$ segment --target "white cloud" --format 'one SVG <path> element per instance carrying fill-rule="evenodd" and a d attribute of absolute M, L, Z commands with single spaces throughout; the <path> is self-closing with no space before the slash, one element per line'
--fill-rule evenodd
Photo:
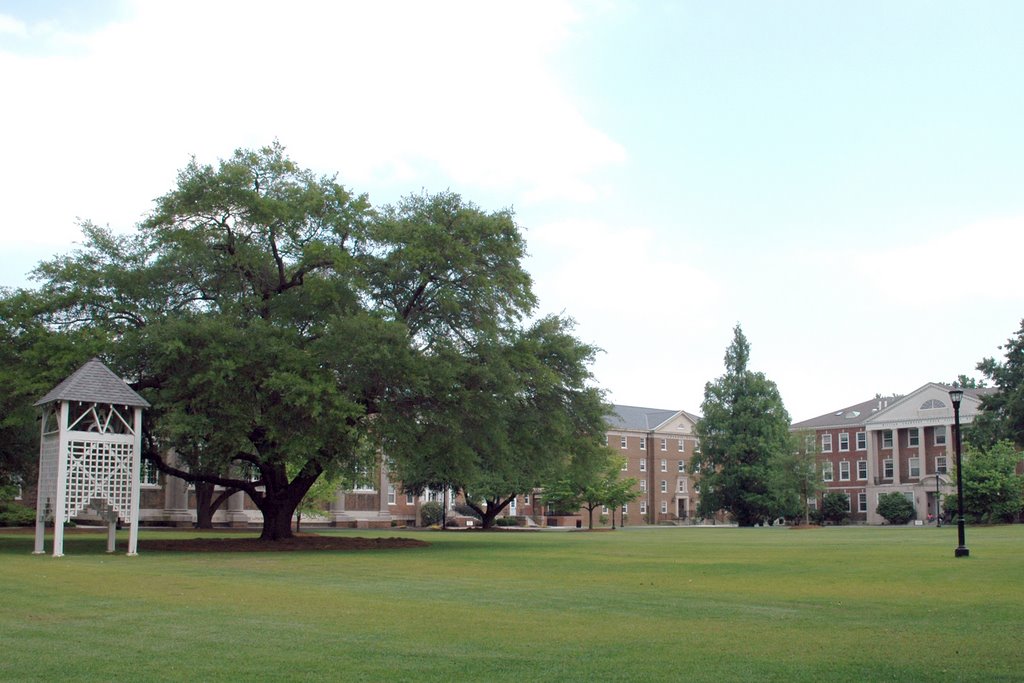
<path fill-rule="evenodd" d="M 13 17 L 4 14 L 0 14 L 0 35 L 12 35 L 25 38 L 28 34 L 28 30 L 25 23 Z"/>
<path fill-rule="evenodd" d="M 0 130 L 5 131 L 5 161 L 0 167 L 0 183 L 11 195 L 0 230 L 5 241 L 63 246 L 76 236 L 75 215 L 128 228 L 151 206 L 151 200 L 172 186 L 175 172 L 192 154 L 211 162 L 238 147 L 260 145 L 278 137 L 300 164 L 339 174 L 341 181 L 359 190 L 374 182 L 404 182 L 413 190 L 439 175 L 459 190 L 502 189 L 511 203 L 553 199 L 588 200 L 596 196 L 587 175 L 624 159 L 623 147 L 589 124 L 551 70 L 550 62 L 578 18 L 568 3 L 387 2 L 373 3 L 307 2 L 188 2 L 135 4 L 128 18 L 89 34 L 59 36 L 61 43 L 76 48 L 40 56 L 0 53 L 0 86 L 14 104 L 0 111 Z"/>

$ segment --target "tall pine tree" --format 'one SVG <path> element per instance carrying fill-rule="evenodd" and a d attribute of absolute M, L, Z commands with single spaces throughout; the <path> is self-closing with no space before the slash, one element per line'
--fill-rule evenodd
<path fill-rule="evenodd" d="M 701 454 L 694 459 L 694 467 L 701 470 L 701 496 L 697 513 L 709 517 L 720 510 L 728 511 L 740 526 L 750 526 L 792 512 L 797 507 L 796 494 L 784 464 L 793 447 L 789 431 L 790 419 L 775 384 L 761 373 L 748 370 L 750 345 L 738 324 L 734 329 L 734 340 L 725 353 L 725 375 L 705 385 L 705 398 L 702 404 L 703 418 L 697 425 L 697 433 L 701 441 Z"/>

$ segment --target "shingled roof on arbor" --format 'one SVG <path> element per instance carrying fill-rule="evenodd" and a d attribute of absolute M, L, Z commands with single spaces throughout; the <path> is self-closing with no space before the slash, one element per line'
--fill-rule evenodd
<path fill-rule="evenodd" d="M 33 405 L 39 406 L 56 401 L 83 401 L 148 408 L 150 404 L 132 389 L 97 358 L 93 358 L 60 383 Z"/>

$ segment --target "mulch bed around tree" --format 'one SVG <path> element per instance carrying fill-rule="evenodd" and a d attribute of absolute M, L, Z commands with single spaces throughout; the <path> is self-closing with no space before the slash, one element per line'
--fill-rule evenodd
<path fill-rule="evenodd" d="M 228 552 L 312 551 L 342 551 L 396 549 L 430 546 L 427 542 L 406 538 L 377 538 L 326 536 L 311 534 L 273 541 L 262 541 L 257 538 L 248 537 L 240 538 L 227 537 L 180 539 L 139 539 L 139 551 Z"/>

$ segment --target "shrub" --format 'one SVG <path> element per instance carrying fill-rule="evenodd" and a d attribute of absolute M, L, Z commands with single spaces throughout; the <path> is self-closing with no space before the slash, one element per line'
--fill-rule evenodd
<path fill-rule="evenodd" d="M 478 521 L 482 521 L 481 515 L 466 503 L 459 503 L 453 506 L 452 511 L 462 516 L 474 518 Z"/>
<path fill-rule="evenodd" d="M 822 505 L 822 519 L 835 524 L 839 524 L 843 523 L 848 519 L 849 513 L 849 497 L 846 493 L 832 492 L 823 494 Z"/>
<path fill-rule="evenodd" d="M 898 525 L 906 524 L 912 520 L 915 516 L 914 504 L 901 493 L 895 493 L 884 494 L 879 497 L 879 502 L 876 510 L 889 524 Z"/>
<path fill-rule="evenodd" d="M 516 517 L 497 517 L 494 523 L 498 526 L 506 527 L 517 526 L 519 525 L 519 519 Z"/>
<path fill-rule="evenodd" d="M 443 506 L 440 502 L 432 501 L 423 504 L 420 508 L 421 521 L 424 526 L 428 526 L 442 523 Z"/>
<path fill-rule="evenodd" d="M 0 527 L 29 526 L 35 524 L 35 511 L 18 503 L 2 501 L 0 504 Z"/>

